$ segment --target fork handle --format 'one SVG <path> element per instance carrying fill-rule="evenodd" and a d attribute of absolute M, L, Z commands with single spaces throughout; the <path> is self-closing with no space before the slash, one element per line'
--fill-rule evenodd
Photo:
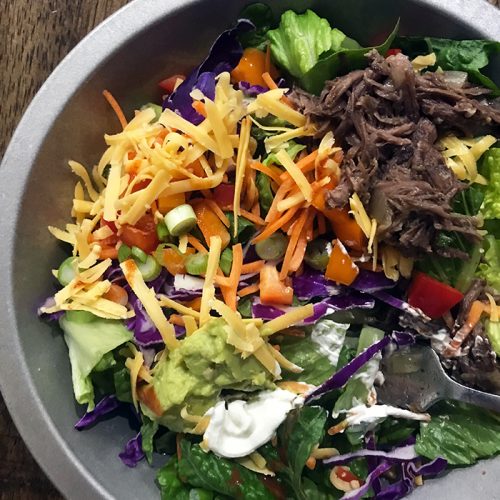
<path fill-rule="evenodd" d="M 451 399 L 471 404 L 500 413 L 500 395 L 495 395 L 464 386 L 450 379 L 446 391 L 445 397 Z"/>

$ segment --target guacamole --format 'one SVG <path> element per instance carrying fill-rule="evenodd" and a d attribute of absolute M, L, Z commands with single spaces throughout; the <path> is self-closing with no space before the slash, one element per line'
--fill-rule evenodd
<path fill-rule="evenodd" d="M 153 370 L 153 385 L 156 396 L 164 412 L 160 418 L 156 417 L 143 405 L 143 409 L 147 414 L 172 430 L 180 432 L 193 428 L 193 423 L 184 421 L 179 414 L 184 407 L 190 415 L 201 416 L 214 405 L 223 389 L 250 391 L 274 388 L 273 377 L 253 355 L 245 359 L 226 341 L 231 327 L 221 318 L 214 318 L 192 335 L 182 340 L 179 347 L 160 360 Z"/>

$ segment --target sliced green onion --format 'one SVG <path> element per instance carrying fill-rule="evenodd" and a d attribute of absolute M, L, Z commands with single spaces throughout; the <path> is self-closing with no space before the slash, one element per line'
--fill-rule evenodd
<path fill-rule="evenodd" d="M 180 236 L 188 232 L 196 226 L 197 220 L 193 208 L 188 204 L 182 204 L 169 211 L 165 216 L 165 221 L 167 228 L 171 235 L 176 236 Z"/>
<path fill-rule="evenodd" d="M 147 108 L 151 108 L 153 109 L 155 113 L 155 118 L 151 121 L 153 122 L 157 122 L 160 117 L 163 111 L 161 106 L 157 104 L 153 103 L 147 103 L 141 107 L 141 111 L 147 109 Z"/>
<path fill-rule="evenodd" d="M 155 258 L 148 254 L 144 263 L 140 262 L 136 262 L 137 267 L 141 273 L 142 277 L 143 277 L 144 281 L 151 281 L 157 278 L 160 274 L 162 269 L 160 265 Z"/>
<path fill-rule="evenodd" d="M 226 248 L 222 253 L 220 258 L 219 267 L 227 277 L 229 275 L 231 271 L 233 258 L 233 254 L 232 249 L 228 248 Z"/>
<path fill-rule="evenodd" d="M 324 239 L 319 238 L 309 243 L 307 246 L 306 252 L 304 257 L 304 261 L 312 268 L 321 271 L 325 271 L 327 267 L 330 255 L 332 250 L 332 246 L 330 242 Z"/>
<path fill-rule="evenodd" d="M 79 310 L 70 310 L 66 312 L 66 319 L 72 322 L 77 323 L 89 323 L 97 319 L 97 316 L 87 311 Z"/>
<path fill-rule="evenodd" d="M 124 244 L 123 244 L 119 247 L 118 252 L 118 258 L 119 262 L 123 262 L 131 257 L 131 248 Z"/>
<path fill-rule="evenodd" d="M 77 257 L 69 257 L 63 261 L 58 269 L 57 278 L 61 285 L 66 286 L 76 277 L 77 271 Z"/>
<path fill-rule="evenodd" d="M 165 242 L 170 241 L 170 234 L 164 220 L 160 220 L 156 227 L 157 236 L 160 241 Z"/>
<path fill-rule="evenodd" d="M 148 256 L 143 250 L 136 246 L 131 247 L 131 254 L 134 259 L 135 260 L 141 263 L 145 263 L 146 261 Z"/>
<path fill-rule="evenodd" d="M 185 260 L 185 268 L 187 273 L 193 275 L 201 275 L 206 273 L 208 261 L 208 254 L 197 253 L 192 255 L 188 255 Z"/>
<path fill-rule="evenodd" d="M 255 248 L 256 252 L 261 259 L 268 260 L 277 260 L 282 258 L 285 254 L 288 243 L 288 239 L 284 234 L 280 232 L 276 232 L 270 237 L 255 244 Z"/>

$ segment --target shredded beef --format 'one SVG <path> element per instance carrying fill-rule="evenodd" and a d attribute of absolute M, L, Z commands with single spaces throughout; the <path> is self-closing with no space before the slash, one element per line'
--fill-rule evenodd
<path fill-rule="evenodd" d="M 460 303 L 460 307 L 459 312 L 456 319 L 456 330 L 458 330 L 464 323 L 470 311 L 473 302 L 477 300 L 483 294 L 485 290 L 486 284 L 485 280 L 481 279 L 474 279 L 466 292 L 465 291 L 464 297 Z"/>
<path fill-rule="evenodd" d="M 327 82 L 321 95 L 317 98 L 296 87 L 290 96 L 296 107 L 301 110 L 316 127 L 320 136 L 330 129 L 346 150 L 341 168 L 342 175 L 338 187 L 326 193 L 326 201 L 330 207 L 344 207 L 354 191 L 358 194 L 372 216 L 378 220 L 378 240 L 399 248 L 405 255 L 416 257 L 433 252 L 443 256 L 467 258 L 467 254 L 457 249 L 444 248 L 437 244 L 436 237 L 440 231 L 456 231 L 470 241 L 479 241 L 476 218 L 454 213 L 451 207 L 453 197 L 466 187 L 448 168 L 436 144 L 438 134 L 436 126 L 442 131 L 454 131 L 460 134 L 472 135 L 500 128 L 500 110 L 486 101 L 487 89 L 466 84 L 462 87 L 449 85 L 440 73 L 415 74 L 408 58 L 401 54 L 384 58 L 374 50 L 368 54 L 370 66 Z"/>

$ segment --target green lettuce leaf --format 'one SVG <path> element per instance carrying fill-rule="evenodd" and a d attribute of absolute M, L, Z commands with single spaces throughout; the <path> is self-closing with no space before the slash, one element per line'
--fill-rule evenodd
<path fill-rule="evenodd" d="M 500 291 L 500 241 L 493 236 L 489 235 L 484 238 L 484 244 L 485 252 L 483 258 L 483 262 L 479 264 L 478 275 L 486 280 L 489 285 L 498 291 Z"/>
<path fill-rule="evenodd" d="M 370 391 L 373 385 L 373 378 L 377 372 L 380 364 L 381 355 L 376 355 L 354 374 L 347 383 L 341 395 L 336 402 L 334 408 L 334 414 L 351 408 L 356 405 L 366 403 Z M 364 326 L 361 331 L 357 351 L 358 355 L 373 344 L 379 341 L 385 336 L 383 330 L 368 326 Z"/>
<path fill-rule="evenodd" d="M 306 148 L 306 146 L 298 143 L 292 140 L 290 140 L 286 149 L 287 152 L 294 161 L 297 154 Z M 280 165 L 281 167 L 281 163 L 276 156 L 276 153 L 271 153 L 264 159 L 262 163 L 267 166 L 271 164 Z"/>
<path fill-rule="evenodd" d="M 402 48 L 404 53 L 412 57 L 433 52 L 436 54 L 436 66 L 446 70 L 463 71 L 467 72 L 472 80 L 492 90 L 494 95 L 498 95 L 500 90 L 494 82 L 480 71 L 488 66 L 490 61 L 490 57 L 494 54 L 500 52 L 500 42 L 484 40 L 455 40 L 427 37 L 399 37 L 396 43 L 398 47 Z"/>
<path fill-rule="evenodd" d="M 248 31 L 239 35 L 240 42 L 244 48 L 251 47 L 256 48 L 265 52 L 268 42 L 267 37 L 267 33 L 275 23 L 275 19 L 271 8 L 267 5 L 260 3 L 253 3 L 244 8 L 240 13 L 239 18 L 242 19 L 248 19 L 254 24 L 255 30 Z"/>
<path fill-rule="evenodd" d="M 153 439 L 155 435 L 158 430 L 158 422 L 150 420 L 147 416 L 143 416 L 143 422 L 140 430 L 142 438 L 142 449 L 147 459 L 148 463 L 152 464 L 153 444 Z"/>
<path fill-rule="evenodd" d="M 248 500 L 273 500 L 274 497 L 259 478 L 257 474 L 241 466 L 235 462 L 203 451 L 198 444 L 193 444 L 184 438 L 181 442 L 181 458 L 178 464 L 178 476 L 186 483 L 194 487 L 222 494 L 232 498 L 244 498 Z M 173 496 L 169 498 L 177 498 Z"/>
<path fill-rule="evenodd" d="M 269 177 L 261 172 L 257 172 L 256 179 L 256 186 L 258 190 L 259 194 L 259 202 L 262 213 L 263 216 L 267 215 L 272 203 L 274 196 L 271 190 L 271 182 Z"/>
<path fill-rule="evenodd" d="M 322 91 L 325 81 L 329 80 L 353 70 L 365 68 L 367 64 L 366 54 L 374 48 L 383 55 L 385 55 L 393 41 L 399 28 L 399 21 L 385 42 L 378 46 L 365 48 L 361 47 L 355 42 L 346 38 L 339 49 L 330 50 L 322 55 L 314 66 L 305 73 L 298 77 L 298 82 L 301 87 L 314 94 L 318 94 Z"/>
<path fill-rule="evenodd" d="M 481 167 L 484 174 L 489 180 L 485 193 L 482 212 L 485 219 L 500 219 L 500 148 L 492 148 L 484 154 Z"/>
<path fill-rule="evenodd" d="M 94 406 L 94 390 L 90 376 L 95 367 L 99 364 L 105 355 L 126 342 L 132 340 L 132 333 L 126 329 L 121 321 L 108 320 L 97 318 L 89 323 L 80 323 L 68 320 L 64 315 L 59 321 L 69 351 L 72 373 L 72 379 L 75 398 L 79 404 L 88 404 L 88 410 L 92 410 Z"/>
<path fill-rule="evenodd" d="M 287 338 L 280 346 L 281 351 L 284 356 L 292 362 L 304 369 L 300 374 L 287 373 L 287 379 L 301 381 L 318 386 L 330 377 L 337 367 L 341 350 L 343 346 L 346 332 L 350 325 L 336 323 L 330 320 L 321 320 L 315 324 L 311 331 L 311 335 L 303 339 Z"/>
<path fill-rule="evenodd" d="M 330 50 L 338 51 L 346 35 L 336 29 L 332 30 L 328 21 L 320 17 L 309 9 L 304 14 L 297 14 L 290 9 L 282 14 L 280 24 L 278 28 L 267 33 L 271 46 L 272 55 L 279 65 L 285 69 L 293 76 L 299 79 L 316 65 L 319 59 L 320 55 Z"/>
<path fill-rule="evenodd" d="M 437 406 L 435 410 L 431 411 L 432 417 L 430 422 L 420 424 L 420 432 L 417 438 L 415 449 L 418 454 L 431 459 L 441 456 L 447 460 L 451 465 L 466 465 L 475 463 L 478 459 L 492 456 L 500 452 L 500 417 L 486 410 L 470 405 L 453 402 L 447 402 Z"/>
<path fill-rule="evenodd" d="M 286 467 L 282 472 L 283 477 L 293 493 L 298 500 L 307 500 L 312 497 L 308 496 L 309 491 L 309 487 L 304 488 L 302 482 L 302 472 L 306 462 L 315 446 L 321 442 L 324 436 L 325 426 L 328 414 L 326 410 L 320 407 L 306 406 L 298 410 L 291 412 L 284 423 L 278 430 L 278 437 L 281 447 L 285 449 L 286 459 L 287 462 Z"/>
<path fill-rule="evenodd" d="M 486 321 L 486 333 L 491 344 L 493 349 L 498 356 L 500 356 L 500 323 L 498 322 Z"/>
<path fill-rule="evenodd" d="M 178 460 L 176 456 L 173 456 L 158 472 L 156 478 L 161 494 L 161 500 L 211 500 L 215 497 L 212 492 L 198 488 L 191 488 L 180 480 L 178 474 Z"/>
<path fill-rule="evenodd" d="M 303 368 L 303 372 L 297 374 L 291 373 L 287 373 L 287 380 L 295 380 L 304 382 L 315 385 L 319 385 L 329 378 L 333 372 L 334 368 L 328 358 L 320 352 L 318 346 L 308 338 L 295 341 L 292 340 L 279 346 L 283 355 L 292 362 Z"/>
<path fill-rule="evenodd" d="M 237 235 L 238 236 L 234 237 L 234 214 L 231 212 L 225 212 L 226 215 L 230 223 L 229 231 L 231 238 L 232 243 L 235 244 L 240 243 L 244 244 L 248 242 L 252 237 L 256 231 L 255 225 L 247 219 L 241 216 L 238 217 L 238 228 Z"/>

